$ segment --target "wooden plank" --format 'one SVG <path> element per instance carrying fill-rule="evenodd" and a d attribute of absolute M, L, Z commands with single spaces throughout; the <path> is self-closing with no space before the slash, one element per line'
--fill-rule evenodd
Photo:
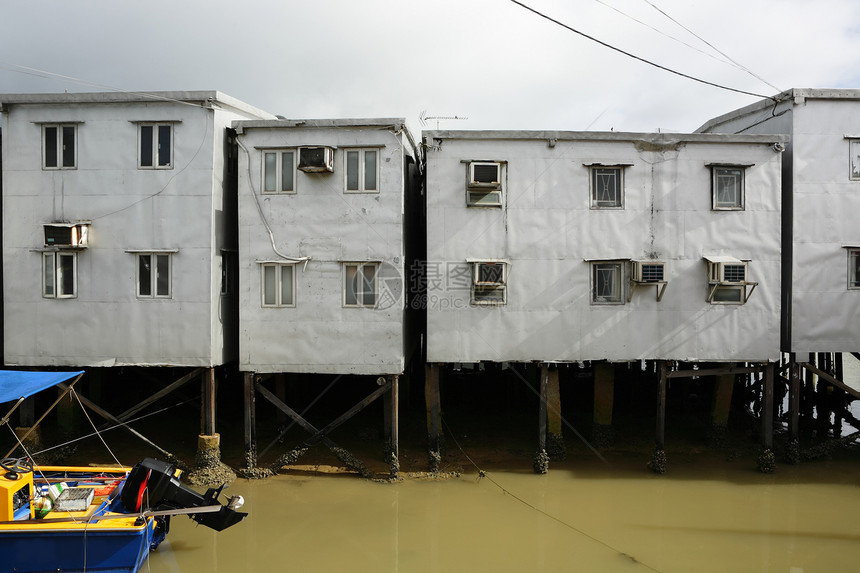
<path fill-rule="evenodd" d="M 191 380 L 196 378 L 200 374 L 201 368 L 196 368 L 175 381 L 146 399 L 142 401 L 132 408 L 116 416 L 118 420 L 126 421 L 145 408 L 163 397 L 171 393 Z"/>
<path fill-rule="evenodd" d="M 86 406 L 102 417 L 114 423 L 119 425 L 164 455 L 170 460 L 174 460 L 179 461 L 177 457 L 159 446 L 126 424 L 125 422 L 118 419 L 114 416 L 89 400 L 86 397 L 76 394 L 77 398 Z M 64 390 L 67 388 L 67 384 L 62 383 L 57 385 Z"/>
<path fill-rule="evenodd" d="M 399 376 L 395 375 L 389 377 L 390 381 L 390 391 L 386 395 L 390 396 L 390 415 L 389 444 L 393 455 L 399 458 Z"/>
<path fill-rule="evenodd" d="M 808 371 L 820 377 L 820 378 L 844 391 L 856 399 L 860 399 L 860 393 L 836 378 L 813 365 L 807 362 L 805 362 L 800 365 Z"/>
<path fill-rule="evenodd" d="M 309 446 L 313 445 L 319 442 L 322 437 L 327 435 L 337 428 L 378 398 L 390 390 L 392 386 L 392 380 L 388 379 L 385 383 L 365 398 L 360 401 L 346 412 L 336 419 L 315 433 L 303 442 L 304 445 Z"/>
<path fill-rule="evenodd" d="M 739 367 L 732 366 L 724 368 L 714 368 L 695 370 L 680 370 L 667 372 L 667 378 L 698 377 L 750 373 L 756 373 L 761 372 L 766 368 L 762 366 L 750 367 Z"/>

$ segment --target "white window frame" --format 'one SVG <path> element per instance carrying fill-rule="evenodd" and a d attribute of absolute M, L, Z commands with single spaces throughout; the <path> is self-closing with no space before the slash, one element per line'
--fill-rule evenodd
<path fill-rule="evenodd" d="M 77 139 L 77 124 L 73 123 L 54 123 L 50 124 L 42 124 L 42 170 L 73 170 L 77 169 L 78 150 Z M 56 161 L 55 165 L 48 165 L 48 140 L 47 131 L 50 129 L 56 129 L 56 140 L 53 144 Z M 67 165 L 65 161 L 66 157 L 66 148 L 70 143 L 72 147 L 71 165 Z M 66 135 L 66 129 L 71 129 L 71 142 L 68 141 Z"/>
<path fill-rule="evenodd" d="M 49 251 L 41 253 L 42 257 L 42 296 L 45 298 L 77 298 L 77 253 L 66 251 Z M 67 258 L 71 260 L 71 271 L 72 275 L 71 286 L 71 292 L 65 291 L 61 292 L 67 270 L 64 269 L 61 260 Z"/>
<path fill-rule="evenodd" d="M 297 172 L 296 165 L 298 150 L 295 148 L 283 148 L 281 149 L 264 149 L 261 153 L 261 188 L 263 194 L 296 194 Z M 284 189 L 283 173 L 284 173 L 284 154 L 291 154 L 292 164 L 289 171 L 292 177 L 292 184 L 290 189 Z M 267 184 L 267 155 L 273 155 L 275 159 L 274 174 L 274 188 L 270 189 Z"/>
<path fill-rule="evenodd" d="M 342 262 L 342 306 L 346 308 L 376 308 L 379 297 L 379 283 L 378 279 L 380 262 Z M 354 295 L 355 301 L 351 303 L 347 299 L 347 283 L 349 280 L 349 267 L 356 267 L 355 278 L 356 282 L 354 290 Z M 366 278 L 367 274 L 365 269 L 373 268 L 373 277 L 369 282 Z M 365 302 L 366 295 L 372 295 L 373 299 L 371 303 Z M 365 290 L 366 286 L 370 286 L 370 290 Z M 361 275 L 361 280 L 356 279 Z"/>
<path fill-rule="evenodd" d="M 142 299 L 172 299 L 172 268 L 174 251 L 139 251 L 135 253 L 135 290 L 137 298 Z M 140 270 L 143 257 L 149 257 L 150 270 L 149 285 L 149 294 L 141 294 L 142 278 Z M 158 257 L 162 256 L 166 257 L 167 263 L 166 269 L 167 273 L 167 293 L 159 293 L 158 288 L 159 273 L 162 269 L 158 264 Z"/>
<path fill-rule="evenodd" d="M 344 193 L 379 193 L 380 173 L 380 157 L 381 153 L 379 148 L 345 148 L 343 154 L 344 176 Z M 374 171 L 373 185 L 369 187 L 367 177 L 367 153 L 375 154 L 372 162 Z M 358 160 L 358 164 L 356 168 L 351 168 L 349 159 L 351 154 L 357 154 Z M 350 176 L 357 168 L 355 188 L 350 188 Z"/>
<path fill-rule="evenodd" d="M 627 280 L 625 280 L 625 270 L 628 266 L 623 259 L 612 259 L 610 260 L 597 260 L 589 261 L 590 281 L 590 301 L 592 305 L 624 305 L 627 299 L 625 290 L 627 285 Z M 598 279 L 598 272 L 605 272 L 610 270 L 615 277 L 612 287 L 613 292 L 608 295 L 602 295 L 598 294 L 597 289 L 600 281 Z"/>
<path fill-rule="evenodd" d="M 854 181 L 860 181 L 860 138 L 845 136 L 849 143 L 849 180 Z"/>
<path fill-rule="evenodd" d="M 261 306 L 265 308 L 294 308 L 296 304 L 296 263 L 266 262 L 260 263 L 261 271 Z M 290 269 L 290 300 L 284 300 L 283 293 L 283 287 L 284 271 Z M 266 276 L 269 271 L 273 276 L 273 295 L 271 303 L 267 301 L 267 278 Z"/>
<path fill-rule="evenodd" d="M 174 129 L 174 122 L 138 122 L 138 148 L 137 157 L 138 169 L 173 169 L 174 165 L 175 138 Z M 169 163 L 165 164 L 160 164 L 160 149 L 162 144 L 160 135 L 162 127 L 167 127 L 169 135 Z M 143 137 L 143 130 L 148 127 L 152 129 L 152 140 L 150 143 L 151 165 L 143 165 L 143 159 L 144 146 Z"/>
<path fill-rule="evenodd" d="M 507 261 L 490 259 L 486 260 L 467 260 L 472 268 L 471 293 L 470 304 L 474 306 L 499 306 L 506 305 L 507 301 L 507 279 L 509 270 Z M 501 270 L 501 275 L 498 280 L 486 281 L 481 278 L 481 268 L 486 265 L 494 267 L 498 266 Z"/>
<path fill-rule="evenodd" d="M 505 191 L 506 161 L 473 160 L 466 162 L 466 203 L 467 207 L 499 208 L 503 206 Z M 492 165 L 497 167 L 499 180 L 492 182 L 480 182 L 475 180 L 474 171 L 476 166 L 484 165 Z"/>
<path fill-rule="evenodd" d="M 711 182 L 712 210 L 717 211 L 741 211 L 745 210 L 745 187 L 746 169 L 751 165 L 729 164 L 709 164 L 711 171 Z M 727 202 L 721 202 L 719 197 L 720 187 L 720 179 L 727 177 L 728 171 L 738 171 L 731 177 L 735 178 L 738 186 L 737 195 L 737 201 Z"/>
<path fill-rule="evenodd" d="M 847 248 L 848 256 L 848 290 L 860 290 L 860 247 L 856 248 Z"/>
<path fill-rule="evenodd" d="M 589 170 L 590 202 L 590 208 L 596 210 L 623 210 L 625 202 L 625 184 L 624 180 L 625 170 L 623 165 L 590 165 Z M 615 173 L 617 199 L 611 201 L 606 201 L 598 198 L 598 181 L 602 171 Z"/>

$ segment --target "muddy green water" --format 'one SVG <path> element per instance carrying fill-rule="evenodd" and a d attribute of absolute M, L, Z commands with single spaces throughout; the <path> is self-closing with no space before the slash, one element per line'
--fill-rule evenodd
<path fill-rule="evenodd" d="M 632 572 L 775 572 L 796 573 L 860 571 L 860 460 L 824 461 L 795 466 L 780 465 L 776 474 L 762 475 L 754 470 L 754 460 L 671 459 L 670 472 L 662 476 L 650 475 L 638 461 L 604 466 L 596 461 L 574 462 L 541 477 L 528 471 L 493 471 L 481 480 L 474 473 L 443 481 L 407 481 L 391 484 L 374 483 L 352 476 L 279 476 L 261 481 L 237 480 L 227 492 L 245 496 L 249 519 L 225 532 L 215 533 L 182 517 L 174 518 L 170 535 L 143 569 L 154 572 L 319 571 L 383 572 L 583 571 Z"/>

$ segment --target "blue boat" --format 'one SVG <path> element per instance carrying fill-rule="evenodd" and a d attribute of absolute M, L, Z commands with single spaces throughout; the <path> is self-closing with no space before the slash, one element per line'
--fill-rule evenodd
<path fill-rule="evenodd" d="M 78 467 L 70 466 L 35 466 L 31 460 L 23 458 L 5 458 L 0 461 L 0 572 L 29 573 L 57 572 L 136 572 L 168 534 L 171 515 L 186 515 L 200 524 L 220 531 L 243 520 L 247 514 L 237 511 L 243 502 L 241 496 L 229 497 L 226 504 L 218 501 L 224 486 L 211 488 L 203 495 L 181 484 L 179 471 L 172 463 L 146 458 L 131 468 L 115 466 Z M 18 401 L 0 422 L 0 426 L 6 424 L 12 411 L 27 396 L 58 383 L 80 376 L 82 372 L 60 373 L 0 371 L 0 402 Z"/>

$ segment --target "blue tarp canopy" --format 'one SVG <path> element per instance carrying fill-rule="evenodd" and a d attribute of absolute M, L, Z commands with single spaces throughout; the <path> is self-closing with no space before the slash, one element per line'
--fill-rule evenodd
<path fill-rule="evenodd" d="M 16 400 L 22 397 L 28 397 L 38 392 L 82 374 L 85 371 L 69 372 L 41 372 L 0 370 L 0 403 Z"/>

